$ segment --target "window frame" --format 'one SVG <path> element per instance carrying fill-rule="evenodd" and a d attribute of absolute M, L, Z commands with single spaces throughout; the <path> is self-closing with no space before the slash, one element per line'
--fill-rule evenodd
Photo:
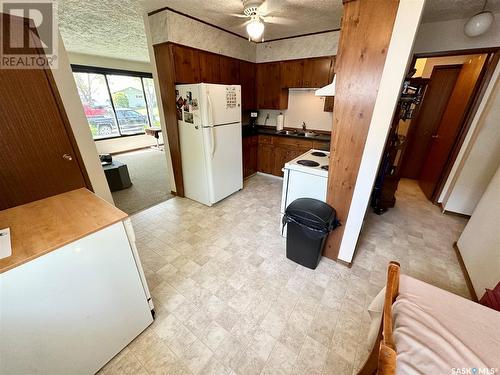
<path fill-rule="evenodd" d="M 143 80 L 145 78 L 153 79 L 152 73 L 137 71 L 119 69 L 98 67 L 85 65 L 71 64 L 72 73 L 81 73 L 98 74 L 103 75 L 113 111 L 114 117 L 117 122 L 117 127 L 119 135 L 104 138 L 92 139 L 96 142 L 119 138 L 141 136 L 146 133 L 128 134 L 122 134 L 120 127 L 118 124 L 118 119 L 108 80 L 108 75 L 119 75 L 140 78 L 141 86 L 145 103 L 147 115 L 146 115 L 149 127 L 152 127 L 149 106 Z"/>

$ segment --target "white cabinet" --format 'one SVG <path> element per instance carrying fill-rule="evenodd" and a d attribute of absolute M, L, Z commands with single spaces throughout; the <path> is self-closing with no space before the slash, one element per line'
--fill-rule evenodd
<path fill-rule="evenodd" d="M 8 271 L 0 274 L 0 374 L 91 374 L 99 369 L 138 335 L 153 321 L 151 312 L 140 275 L 123 223 L 119 222 Z"/>

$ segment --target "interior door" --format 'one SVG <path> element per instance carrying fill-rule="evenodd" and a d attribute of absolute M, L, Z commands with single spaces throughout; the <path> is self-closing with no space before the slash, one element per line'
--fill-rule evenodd
<path fill-rule="evenodd" d="M 436 189 L 441 178 L 450 154 L 461 129 L 467 113 L 472 101 L 475 90 L 478 85 L 479 78 L 486 61 L 486 55 L 474 55 L 463 66 L 460 72 L 443 115 L 439 124 L 437 131 L 432 137 L 432 141 L 429 152 L 423 165 L 420 173 L 419 184 L 427 198 L 434 201 L 439 193 Z"/>
<path fill-rule="evenodd" d="M 411 122 L 408 137 L 408 143 L 402 165 L 401 176 L 406 178 L 417 179 L 433 139 L 432 135 L 436 134 L 439 124 L 456 82 L 461 69 L 461 65 L 455 65 L 453 66 L 436 66 L 433 71 L 420 108 L 416 119 Z"/>
<path fill-rule="evenodd" d="M 12 207 L 86 186 L 83 166 L 79 164 L 80 157 L 71 140 L 72 134 L 50 70 L 38 69 L 0 69 L 0 210 Z M 2 15 L 4 22 L 8 15 Z"/>

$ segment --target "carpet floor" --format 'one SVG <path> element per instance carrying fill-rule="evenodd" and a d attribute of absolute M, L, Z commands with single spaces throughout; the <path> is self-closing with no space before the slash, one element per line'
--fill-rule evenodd
<path fill-rule="evenodd" d="M 126 189 L 114 192 L 112 194 L 116 206 L 125 212 L 131 214 L 165 201 L 173 197 L 168 176 L 167 164 L 164 152 L 152 149 L 146 149 L 113 156 L 114 160 L 127 164 L 132 186 Z"/>

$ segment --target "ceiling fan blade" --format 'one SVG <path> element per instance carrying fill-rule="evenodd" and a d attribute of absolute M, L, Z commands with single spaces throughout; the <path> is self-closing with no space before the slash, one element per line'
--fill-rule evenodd
<path fill-rule="evenodd" d="M 228 15 L 241 18 L 248 18 L 247 16 L 243 14 L 233 13 Z"/>
<path fill-rule="evenodd" d="M 264 22 L 270 24 L 291 25 L 295 23 L 295 20 L 289 18 L 273 16 L 264 16 L 266 17 L 262 17 Z"/>
<path fill-rule="evenodd" d="M 271 13 L 279 11 L 281 9 L 282 9 L 287 6 L 286 5 L 287 0 L 265 0 L 259 7 L 259 12 L 262 16 L 266 16 L 271 14 Z"/>
<path fill-rule="evenodd" d="M 260 14 L 267 14 L 269 11 L 268 1 L 267 0 L 263 2 L 258 8 Z"/>

